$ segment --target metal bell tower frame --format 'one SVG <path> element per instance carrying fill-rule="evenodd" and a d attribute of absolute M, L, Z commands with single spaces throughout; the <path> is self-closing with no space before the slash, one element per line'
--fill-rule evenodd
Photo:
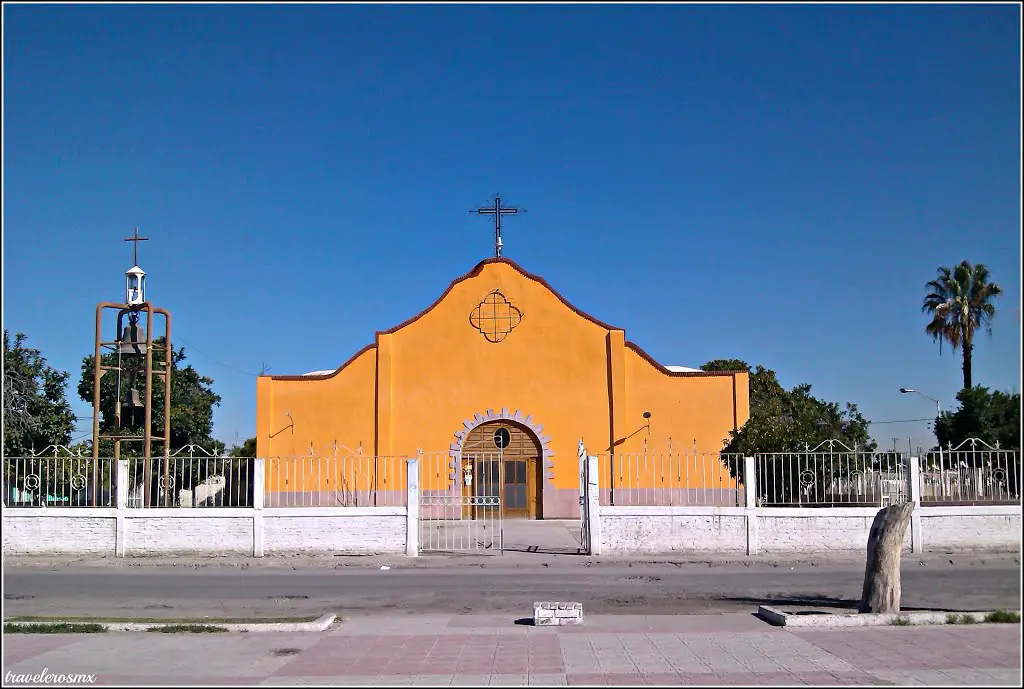
<path fill-rule="evenodd" d="M 92 503 L 96 507 L 99 493 L 99 449 L 101 440 L 113 440 L 115 464 L 120 457 L 121 443 L 127 441 L 143 441 L 144 476 L 143 483 L 144 507 L 150 507 L 152 502 L 152 441 L 163 442 L 162 480 L 164 505 L 169 504 L 170 408 L 170 390 L 173 349 L 171 343 L 171 316 L 168 310 L 156 307 L 145 298 L 144 282 L 145 274 L 137 265 L 137 242 L 149 240 L 139 236 L 137 227 L 133 236 L 124 240 L 135 242 L 135 262 L 132 269 L 126 272 L 126 302 L 102 302 L 97 305 L 95 318 L 93 410 L 92 454 L 93 458 Z M 134 435 L 122 432 L 122 402 L 118 385 L 115 409 L 116 427 L 112 433 L 100 434 L 101 378 L 110 370 L 120 375 L 123 354 L 145 356 L 144 374 L 145 390 L 142 406 L 144 414 L 144 430 L 142 435 Z M 164 389 L 163 436 L 154 436 L 152 430 L 154 377 L 162 379 Z M 115 340 L 103 340 L 103 315 L 106 310 L 117 310 Z M 157 313 L 164 317 L 164 345 L 154 347 L 153 332 Z M 102 356 L 106 353 L 117 353 L 117 366 L 103 365 Z M 141 314 L 145 314 L 145 343 L 137 338 Z M 154 348 L 163 354 L 162 366 L 154 371 Z M 124 315 L 129 317 L 129 326 L 123 329 Z"/>

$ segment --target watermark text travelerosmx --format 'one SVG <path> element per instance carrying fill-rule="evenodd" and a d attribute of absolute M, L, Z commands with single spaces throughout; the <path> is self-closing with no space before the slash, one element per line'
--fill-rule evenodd
<path fill-rule="evenodd" d="M 96 675 L 90 674 L 51 673 L 47 667 L 40 672 L 31 674 L 27 673 L 14 673 L 9 670 L 5 673 L 4 684 L 91 684 L 96 682 Z"/>

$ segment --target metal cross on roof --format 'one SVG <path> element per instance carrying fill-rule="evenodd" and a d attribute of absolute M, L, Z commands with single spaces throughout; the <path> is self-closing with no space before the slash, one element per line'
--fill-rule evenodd
<path fill-rule="evenodd" d="M 129 241 L 133 242 L 133 266 L 138 266 L 137 253 L 138 242 L 143 241 L 148 241 L 149 238 L 145 237 L 139 237 L 138 232 L 138 227 L 135 227 L 133 236 L 124 239 L 125 242 Z"/>
<path fill-rule="evenodd" d="M 495 253 L 496 257 L 500 257 L 502 248 L 501 233 L 501 216 L 508 215 L 518 214 L 521 209 L 509 207 L 501 207 L 500 195 L 496 195 L 493 207 L 485 207 L 469 212 L 481 215 L 493 215 L 495 220 Z"/>

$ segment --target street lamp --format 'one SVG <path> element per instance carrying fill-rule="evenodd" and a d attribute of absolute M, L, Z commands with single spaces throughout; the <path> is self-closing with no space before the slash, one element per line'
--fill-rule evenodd
<path fill-rule="evenodd" d="M 941 406 L 939 400 L 923 393 L 915 389 L 902 387 L 898 390 L 903 394 L 913 393 L 935 402 L 936 406 L 936 427 L 938 418 L 941 414 Z M 941 442 L 938 442 L 940 463 L 940 468 L 943 463 Z M 937 432 L 937 426 L 934 430 L 938 441 Z"/>
<path fill-rule="evenodd" d="M 914 389 L 901 387 L 899 391 L 904 394 L 913 393 L 919 395 L 936 403 L 937 417 L 941 415 L 941 406 L 939 400 Z"/>

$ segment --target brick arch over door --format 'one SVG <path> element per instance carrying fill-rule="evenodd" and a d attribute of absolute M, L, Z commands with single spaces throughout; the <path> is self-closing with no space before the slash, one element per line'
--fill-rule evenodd
<path fill-rule="evenodd" d="M 463 427 L 455 433 L 456 442 L 451 444 L 449 454 L 451 458 L 450 467 L 456 471 L 461 465 L 464 442 L 472 431 L 479 426 L 493 421 L 507 421 L 526 428 L 533 433 L 540 447 L 542 455 L 540 459 L 544 468 L 545 487 L 552 482 L 554 464 L 551 458 L 555 455 L 549 447 L 551 437 L 543 434 L 543 425 L 536 422 L 532 415 L 523 415 L 519 409 L 510 415 L 507 408 L 503 408 L 499 413 L 489 408 L 484 414 L 478 413 L 463 422 Z"/>

